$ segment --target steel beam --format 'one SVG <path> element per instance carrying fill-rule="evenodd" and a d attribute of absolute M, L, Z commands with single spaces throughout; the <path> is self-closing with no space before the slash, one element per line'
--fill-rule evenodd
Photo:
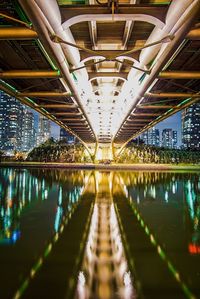
<path fill-rule="evenodd" d="M 136 125 L 138 126 L 131 125 L 127 125 L 123 127 L 122 128 L 120 131 L 122 134 L 122 131 L 126 131 L 128 129 L 134 130 L 132 129 L 138 130 L 138 128 L 140 128 L 145 125 L 147 124 L 143 124 L 141 125 Z"/>
<path fill-rule="evenodd" d="M 43 91 L 40 91 L 36 92 L 23 92 L 19 93 L 19 96 L 26 97 L 57 97 L 55 98 L 59 97 L 62 97 L 71 96 L 71 93 L 65 92 L 61 92 L 47 91 L 49 92 Z"/>
<path fill-rule="evenodd" d="M 96 72 L 98 73 L 93 72 L 89 72 L 88 74 L 89 76 L 89 80 L 92 80 L 96 78 L 105 77 L 116 77 L 121 78 L 127 80 L 128 73 L 126 72 Z"/>
<path fill-rule="evenodd" d="M 127 132 L 127 134 L 124 134 L 125 132 L 123 132 L 123 138 L 125 141 L 127 138 L 126 137 L 128 137 L 132 135 L 132 133 L 134 133 L 134 131 Z M 125 138 L 124 138 L 125 137 Z M 120 138 L 121 139 L 121 138 Z"/>
<path fill-rule="evenodd" d="M 139 127 L 140 128 L 142 126 L 146 125 L 145 121 L 143 124 L 143 122 L 141 123 L 132 124 L 128 124 L 126 123 L 123 127 L 123 128 L 126 127 L 131 127 L 131 126 L 136 128 Z"/>
<path fill-rule="evenodd" d="M 72 115 L 79 116 L 83 114 L 79 112 L 55 112 L 57 113 L 53 113 L 55 114 L 53 115 L 60 116 L 64 115 L 65 117 L 65 115 L 74 116 Z"/>
<path fill-rule="evenodd" d="M 143 122 L 137 123 L 139 122 L 135 123 L 134 123 L 127 119 L 126 123 L 124 124 L 122 128 L 125 126 L 141 126 L 139 125 L 146 123 L 142 121 Z"/>
<path fill-rule="evenodd" d="M 159 74 L 158 78 L 163 79 L 200 79 L 200 72 L 198 71 L 164 71 Z"/>
<path fill-rule="evenodd" d="M 147 117 L 158 116 L 161 114 L 159 113 L 132 113 L 131 116 L 136 116 Z"/>
<path fill-rule="evenodd" d="M 73 129 L 82 129 L 82 128 L 90 130 L 89 126 L 87 127 L 86 127 L 83 125 L 74 125 L 76 126 L 71 125 L 69 126 Z"/>
<path fill-rule="evenodd" d="M 167 92 L 165 93 L 147 93 L 146 92 L 145 97 L 156 98 L 175 98 L 173 99 L 180 98 L 200 98 L 200 94 L 196 93 L 176 93 L 172 92 L 172 93 Z"/>
<path fill-rule="evenodd" d="M 64 123 L 71 128 L 73 131 L 73 125 L 72 127 L 73 123 Z M 83 123 L 76 122 L 78 123 L 76 124 L 81 126 Z"/>
<path fill-rule="evenodd" d="M 139 105 L 135 108 L 139 109 L 137 108 L 142 109 L 170 109 L 174 107 L 175 106 L 169 105 Z"/>
<path fill-rule="evenodd" d="M 168 9 L 168 5 L 146 5 L 122 4 L 124 5 L 119 5 L 118 8 L 117 14 L 121 15 L 122 14 L 127 14 L 148 15 L 154 17 L 158 19 L 163 22 L 165 21 L 165 17 Z M 92 5 L 67 5 L 65 6 L 61 6 L 60 8 L 62 17 L 62 21 L 64 22 L 74 17 L 80 16 L 83 15 L 101 15 L 112 14 L 111 9 L 108 8 L 108 6 Z"/>
<path fill-rule="evenodd" d="M 122 131 L 129 131 L 127 130 L 135 131 L 133 130 L 137 131 L 139 129 L 134 127 L 135 126 L 131 126 L 129 127 L 123 127 L 120 131 L 122 134 Z"/>
<path fill-rule="evenodd" d="M 0 74 L 0 78 L 3 79 L 8 79 L 27 78 L 25 79 L 34 78 L 59 78 L 60 76 L 60 75 L 59 71 L 43 70 L 11 70 L 7 71 L 1 71 Z"/>
<path fill-rule="evenodd" d="M 20 39 L 18 40 L 36 39 L 38 36 L 37 32 L 33 30 L 26 27 L 4 27 L 6 28 L 1 27 L 0 30 L 0 40 L 13 40 Z"/>
<path fill-rule="evenodd" d="M 98 49 L 96 57 L 97 55 L 98 57 L 100 53 L 102 57 L 110 58 L 112 60 L 114 58 L 118 57 L 123 56 L 124 50 L 99 50 Z M 137 50 L 139 51 L 135 52 L 125 55 L 127 58 L 128 59 L 133 59 L 139 61 L 139 56 L 141 52 L 141 50 Z M 89 58 L 89 57 L 93 58 L 95 55 L 82 50 L 80 51 L 81 61 Z"/>
<path fill-rule="evenodd" d="M 192 40 L 200 40 L 200 26 L 199 28 L 195 28 L 190 30 L 186 37 L 187 39 Z"/>
<path fill-rule="evenodd" d="M 70 128 L 73 130 L 81 129 L 90 130 L 90 128 L 88 127 L 86 127 L 82 124 L 78 125 L 75 126 L 71 125 L 70 124 Z"/>
<path fill-rule="evenodd" d="M 40 105 L 39 103 L 38 107 L 43 108 L 57 108 L 57 109 L 61 108 L 68 109 L 77 108 L 77 106 L 73 104 L 69 104 L 65 103 L 67 104 L 44 104 Z"/>
<path fill-rule="evenodd" d="M 66 118 L 58 119 L 63 122 L 68 122 L 72 124 L 76 123 L 80 123 L 80 124 L 84 123 L 87 124 L 86 120 L 85 119 L 81 119 L 80 117 L 77 118 L 75 117 L 71 118 Z"/>
<path fill-rule="evenodd" d="M 84 128 L 82 127 L 87 128 L 89 129 L 90 128 L 87 123 L 82 122 L 78 123 L 77 122 L 75 123 L 71 123 L 70 126 L 74 128 L 79 127 Z"/>
<path fill-rule="evenodd" d="M 152 120 L 148 119 L 144 119 L 140 118 L 142 119 L 138 118 L 139 119 L 130 118 L 132 119 L 126 119 L 129 121 L 127 122 L 136 123 L 140 122 L 138 123 L 143 122 L 148 122 Z"/>
<path fill-rule="evenodd" d="M 91 131 L 91 129 L 76 129 L 75 131 L 78 133 L 90 133 Z M 74 128 L 73 127 L 73 129 L 74 129 Z"/>

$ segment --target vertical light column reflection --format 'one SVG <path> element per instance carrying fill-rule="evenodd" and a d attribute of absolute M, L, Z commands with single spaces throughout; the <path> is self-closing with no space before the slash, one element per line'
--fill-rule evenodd
<path fill-rule="evenodd" d="M 98 172 L 95 173 L 96 185 L 96 198 L 92 216 L 90 228 L 84 255 L 82 266 L 78 275 L 75 299 L 76 298 L 80 299 L 97 298 L 102 299 L 117 298 L 121 298 L 125 299 L 136 298 L 131 275 L 128 266 L 122 242 L 117 218 L 112 198 L 112 192 L 113 188 L 112 184 L 113 178 L 113 173 L 102 173 Z"/>
<path fill-rule="evenodd" d="M 198 194 L 199 194 L 200 189 L 199 182 L 194 180 L 193 182 L 190 178 L 190 180 L 187 180 L 184 184 L 184 190 L 187 207 L 187 209 L 189 216 L 189 220 L 188 227 L 191 227 L 191 235 L 189 240 L 188 249 L 189 253 L 193 255 L 200 254 L 200 198 Z"/>

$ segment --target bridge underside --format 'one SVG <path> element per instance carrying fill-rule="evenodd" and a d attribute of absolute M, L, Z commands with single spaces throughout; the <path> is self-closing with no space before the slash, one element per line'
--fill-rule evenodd
<path fill-rule="evenodd" d="M 0 88 L 49 118 L 60 126 L 68 130 L 79 138 L 93 155 L 96 150 L 98 159 L 107 158 L 111 159 L 114 147 L 118 152 L 130 140 L 169 116 L 199 100 L 200 84 L 200 25 L 199 14 L 200 0 L 192 1 L 173 0 L 168 2 L 160 0 L 122 0 L 99 4 L 93 0 L 89 0 L 89 5 L 68 5 L 69 1 L 61 0 L 44 1 L 40 0 L 25 0 L 13 1 L 9 0 L 1 2 L 0 29 L 0 46 L 1 50 L 0 63 L 1 67 L 0 78 Z"/>

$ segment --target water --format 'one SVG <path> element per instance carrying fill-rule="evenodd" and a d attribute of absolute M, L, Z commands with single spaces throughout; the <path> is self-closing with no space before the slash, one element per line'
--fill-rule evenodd
<path fill-rule="evenodd" d="M 23 169 L 1 168 L 0 176 L 0 298 L 100 298 L 104 299 L 111 298 L 200 298 L 200 172 L 194 172 L 111 172 L 75 171 L 48 169 Z"/>

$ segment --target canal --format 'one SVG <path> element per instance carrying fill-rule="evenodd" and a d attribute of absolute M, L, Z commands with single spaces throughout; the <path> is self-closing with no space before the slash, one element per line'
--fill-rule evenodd
<path fill-rule="evenodd" d="M 113 299 L 118 298 L 124 299 L 139 298 L 161 299 L 200 298 L 200 172 L 108 171 L 46 169 L 0 168 L 0 299 L 39 298 Z"/>

